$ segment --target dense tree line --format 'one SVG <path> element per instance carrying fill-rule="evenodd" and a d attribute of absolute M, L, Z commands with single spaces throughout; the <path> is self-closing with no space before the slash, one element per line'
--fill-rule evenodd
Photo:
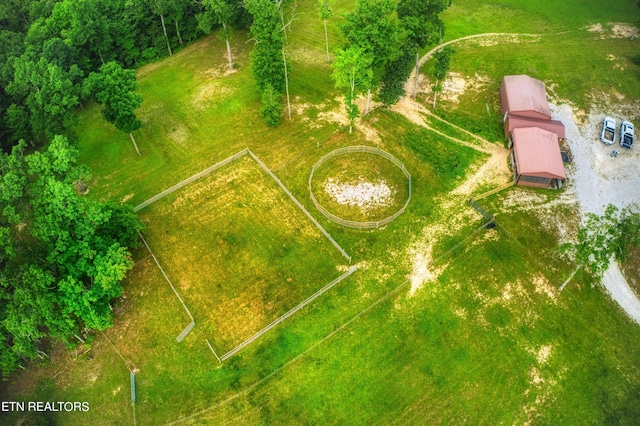
<path fill-rule="evenodd" d="M 42 146 L 56 134 L 70 135 L 76 121 L 74 109 L 81 106 L 87 93 L 82 90 L 84 79 L 107 63 L 115 62 L 125 69 L 132 68 L 172 53 L 175 48 L 211 30 L 213 25 L 247 27 L 251 19 L 239 0 L 143 0 L 139 1 L 119 0 L 4 0 L 0 6 L 0 107 L 0 144 L 7 153 L 21 138 L 35 146 Z"/>
<path fill-rule="evenodd" d="M 355 12 L 346 15 L 342 31 L 347 42 L 337 53 L 333 75 L 337 87 L 345 88 L 346 109 L 351 122 L 360 114 L 354 100 L 360 93 L 367 93 L 364 115 L 368 112 L 370 100 L 373 92 L 379 92 L 379 100 L 388 105 L 395 103 L 405 92 L 404 85 L 415 65 L 416 75 L 419 71 L 419 52 L 427 46 L 432 45 L 441 40 L 444 32 L 444 25 L 438 15 L 450 5 L 450 0 L 358 0 Z"/>
<path fill-rule="evenodd" d="M 136 243 L 141 224 L 130 207 L 95 201 L 80 195 L 87 172 L 77 164 L 73 130 L 77 123 L 76 111 L 89 99 L 101 104 L 103 117 L 121 131 L 128 133 L 137 149 L 132 133 L 142 125 L 134 113 L 142 101 L 137 91 L 134 67 L 171 53 L 176 47 L 204 33 L 202 23 L 208 19 L 215 2 L 204 0 L 203 4 L 188 0 L 4 0 L 0 5 L 0 210 L 0 370 L 4 377 L 27 360 L 45 356 L 52 339 L 70 342 L 83 340 L 91 330 L 100 330 L 110 325 L 112 302 L 122 294 L 121 280 L 133 265 L 129 251 Z M 209 25 L 207 32 L 215 25 L 247 25 L 247 12 L 238 6 L 239 1 L 230 0 L 222 18 L 219 14 Z"/>
<path fill-rule="evenodd" d="M 27 359 L 45 356 L 45 350 L 52 337 L 67 342 L 82 340 L 88 331 L 103 329 L 111 324 L 111 302 L 122 294 L 121 280 L 133 265 L 128 248 L 135 246 L 141 225 L 131 207 L 95 201 L 79 195 L 78 189 L 87 172 L 76 164 L 78 151 L 62 136 L 56 136 L 44 151 L 27 154 L 24 141 L 14 147 L 10 154 L 0 154 L 0 169 L 2 176 L 0 183 L 0 369 L 4 377 Z"/>

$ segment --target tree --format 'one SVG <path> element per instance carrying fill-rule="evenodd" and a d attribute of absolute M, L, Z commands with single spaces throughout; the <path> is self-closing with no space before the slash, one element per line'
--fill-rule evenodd
<path fill-rule="evenodd" d="M 149 4 L 153 12 L 159 16 L 161 21 L 161 24 L 168 51 L 170 56 L 172 55 L 172 51 L 166 28 L 164 16 L 168 13 L 172 4 L 171 0 L 150 0 Z"/>
<path fill-rule="evenodd" d="M 96 55 L 102 65 L 114 56 L 112 48 L 114 44 L 112 22 L 110 18 L 108 0 L 65 0 L 55 4 L 50 20 L 54 30 L 59 28 L 60 34 L 71 45 L 83 50 L 87 61 L 92 61 Z"/>
<path fill-rule="evenodd" d="M 73 109 L 78 103 L 79 90 L 74 81 L 78 81 L 84 73 L 75 65 L 71 65 L 68 72 L 42 58 L 37 62 L 30 61 L 24 56 L 14 61 L 14 81 L 6 87 L 8 92 L 18 98 L 24 99 L 24 109 L 17 106 L 11 110 L 9 120 L 13 123 L 19 121 L 20 125 L 25 133 L 23 136 L 39 142 L 43 142 L 57 134 L 64 134 L 75 125 L 76 119 Z M 26 113 L 25 117 L 18 117 L 18 113 Z"/>
<path fill-rule="evenodd" d="M 272 127 L 275 127 L 279 125 L 281 121 L 281 113 L 282 107 L 281 96 L 268 84 L 262 94 L 262 100 L 261 115 L 267 124 Z"/>
<path fill-rule="evenodd" d="M 67 342 L 85 330 L 102 329 L 111 324 L 111 302 L 122 293 L 121 281 L 133 265 L 128 249 L 136 244 L 135 236 L 142 226 L 130 207 L 98 202 L 79 196 L 73 186 L 73 181 L 87 172 L 76 164 L 78 152 L 63 136 L 56 136 L 45 151 L 26 155 L 24 141 L 17 145 L 10 154 L 0 154 L 0 168 L 3 172 L 0 184 L 0 345 L 2 349 L 0 368 L 5 378 L 22 360 L 46 356 L 42 350 L 41 340 L 46 337 L 62 339 Z"/>
<path fill-rule="evenodd" d="M 372 72 L 371 69 L 372 57 L 360 47 L 352 46 L 346 49 L 342 49 L 338 50 L 335 61 L 333 65 L 334 70 L 332 76 L 335 81 L 336 87 L 347 89 L 345 96 L 347 115 L 350 121 L 350 125 L 349 132 L 352 133 L 353 124 L 359 113 L 358 107 L 354 102 L 357 96 L 366 87 L 371 87 Z"/>
<path fill-rule="evenodd" d="M 263 101 L 271 99 L 277 94 L 282 94 L 288 84 L 286 72 L 286 59 L 284 55 L 284 38 L 278 4 L 269 0 L 246 0 L 246 6 L 254 19 L 250 29 L 255 42 L 254 48 L 251 53 L 252 63 L 252 71 L 257 84 L 263 95 Z M 268 106 L 263 103 L 263 109 L 270 110 L 274 107 L 275 103 L 271 102 Z M 268 90 L 270 91 L 266 97 L 264 93 Z"/>
<path fill-rule="evenodd" d="M 436 101 L 437 93 L 440 89 L 439 81 L 445 78 L 446 74 L 449 69 L 451 60 L 454 50 L 451 46 L 446 46 L 434 53 L 435 62 L 434 65 L 434 75 L 436 79 L 436 82 L 433 88 L 434 94 L 433 108 L 437 107 L 436 106 Z"/>
<path fill-rule="evenodd" d="M 444 24 L 438 15 L 450 5 L 450 0 L 402 0 L 398 3 L 397 12 L 404 38 L 400 56 L 389 64 L 382 78 L 383 85 L 381 92 L 381 98 L 384 103 L 389 105 L 395 103 L 405 93 L 404 85 L 412 70 L 411 62 L 415 56 L 415 76 L 413 92 L 414 99 L 417 93 L 419 73 L 419 51 L 429 45 L 434 45 L 437 39 L 441 40 L 444 30 Z"/>
<path fill-rule="evenodd" d="M 231 32 L 230 31 L 230 24 L 234 14 L 233 7 L 227 0 L 202 0 L 202 5 L 206 8 L 204 12 L 196 16 L 199 28 L 204 32 L 208 34 L 210 33 L 214 25 L 222 25 L 222 32 L 226 45 L 229 64 L 229 70 L 233 70 L 233 63 L 230 45 Z"/>
<path fill-rule="evenodd" d="M 255 41 L 254 48 L 251 53 L 252 65 L 252 72 L 261 91 L 265 89 L 267 84 L 271 85 L 276 92 L 282 93 L 285 85 L 284 68 L 281 59 L 281 53 L 284 41 L 281 29 L 280 18 L 276 3 L 268 0 L 247 0 L 246 5 L 253 18 L 253 23 L 250 28 L 253 37 Z"/>
<path fill-rule="evenodd" d="M 350 45 L 363 49 L 365 53 L 371 57 L 371 70 L 372 78 L 367 89 L 367 99 L 364 114 L 368 114 L 372 88 L 377 85 L 387 63 L 395 58 L 398 54 L 399 38 L 400 33 L 397 20 L 393 14 L 396 8 L 395 0 L 358 0 L 356 11 L 345 16 L 346 23 L 341 30 Z"/>
<path fill-rule="evenodd" d="M 141 105 L 142 99 L 140 95 L 134 92 L 137 88 L 135 70 L 124 69 L 115 62 L 109 62 L 101 67 L 99 73 L 91 73 L 84 83 L 84 92 L 93 95 L 98 103 L 103 104 L 102 114 L 106 120 L 122 131 L 129 134 L 138 155 L 141 155 L 132 133 L 143 125 L 135 114 L 135 110 Z"/>
<path fill-rule="evenodd" d="M 320 17 L 323 21 L 325 36 L 326 53 L 327 57 L 327 62 L 330 62 L 329 48 L 328 39 L 327 24 L 327 20 L 331 18 L 333 14 L 332 6 L 335 0 L 319 0 L 319 7 Z"/>
<path fill-rule="evenodd" d="M 603 215 L 588 213 L 578 232 L 576 243 L 566 243 L 560 246 L 561 252 L 571 254 L 579 265 L 583 267 L 595 277 L 600 278 L 608 267 L 612 257 L 621 262 L 625 261 L 630 249 L 640 247 L 640 213 L 637 206 L 629 206 L 621 210 L 612 205 L 608 205 Z"/>

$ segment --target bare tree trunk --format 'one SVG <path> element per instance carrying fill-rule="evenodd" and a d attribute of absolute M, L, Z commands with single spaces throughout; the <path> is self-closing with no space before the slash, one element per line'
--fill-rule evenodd
<path fill-rule="evenodd" d="M 412 98 L 413 96 L 414 100 L 417 96 L 417 93 L 419 77 L 419 53 L 417 50 L 416 55 L 415 78 L 414 87 Z"/>
<path fill-rule="evenodd" d="M 139 150 L 136 142 L 132 134 L 133 133 L 129 133 L 129 135 L 132 141 L 136 151 L 138 155 L 142 155 L 141 154 Z"/>
<path fill-rule="evenodd" d="M 280 13 L 281 17 L 281 21 L 283 30 L 285 44 L 288 44 L 288 40 L 286 32 L 286 27 L 284 19 L 284 16 L 283 5 L 281 5 Z"/>
<path fill-rule="evenodd" d="M 225 34 L 225 39 L 228 56 L 229 66 L 229 71 L 233 70 L 233 64 L 231 51 L 228 34 L 227 35 L 227 30 L 226 23 L 222 22 L 224 34 Z"/>
<path fill-rule="evenodd" d="M 353 125 L 353 121 L 354 121 L 351 115 L 352 106 L 354 97 L 355 87 L 355 77 L 353 74 L 350 79 L 350 81 L 351 95 L 349 99 L 349 102 L 348 109 L 349 107 L 348 116 L 350 122 L 349 133 L 350 134 L 352 133 Z"/>
<path fill-rule="evenodd" d="M 583 265 L 579 265 L 570 275 L 560 286 L 559 288 L 559 292 L 561 292 L 571 279 L 572 279 L 582 266 Z"/>
<path fill-rule="evenodd" d="M 164 34 L 167 44 L 168 50 L 171 57 L 172 53 L 172 52 L 170 44 L 168 38 L 165 24 L 163 16 L 163 14 L 160 14 L 161 21 Z"/>
<path fill-rule="evenodd" d="M 183 44 L 183 39 L 182 41 L 181 35 L 179 29 L 178 21 L 176 20 L 174 20 L 176 29 L 176 31 L 179 41 L 180 44 Z"/>
<path fill-rule="evenodd" d="M 365 107 L 365 112 L 364 110 L 363 116 L 367 114 L 369 111 L 369 107 L 371 95 L 371 88 L 370 86 L 367 93 L 367 97 Z"/>
<path fill-rule="evenodd" d="M 291 113 L 290 98 L 289 91 L 288 76 L 286 59 L 285 55 L 284 46 L 282 49 L 282 54 L 284 66 L 285 78 L 285 84 L 287 101 L 288 113 L 288 117 L 290 121 L 291 119 Z"/>
<path fill-rule="evenodd" d="M 327 62 L 330 63 L 329 47 L 328 42 L 327 23 L 327 19 L 323 20 L 324 25 L 325 37 L 326 46 Z"/>
<path fill-rule="evenodd" d="M 101 59 L 102 65 L 106 64 L 105 63 L 103 57 L 101 53 L 101 51 L 98 51 L 100 59 Z"/>
<path fill-rule="evenodd" d="M 436 83 L 433 90 L 434 90 L 433 108 L 434 110 L 436 106 L 436 102 L 437 92 L 438 84 L 439 80 L 437 79 L 436 78 Z"/>

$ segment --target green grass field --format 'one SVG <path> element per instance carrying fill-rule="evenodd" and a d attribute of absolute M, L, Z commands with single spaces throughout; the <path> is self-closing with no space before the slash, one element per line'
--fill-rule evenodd
<path fill-rule="evenodd" d="M 488 155 L 415 125 L 395 113 L 378 109 L 363 121 L 380 137 L 374 143 L 358 130 L 351 134 L 332 118 L 339 105 L 324 52 L 324 37 L 315 2 L 302 1 L 286 47 L 292 61 L 291 86 L 294 118 L 271 130 L 259 119 L 259 97 L 249 69 L 247 33 L 235 32 L 233 46 L 239 69 L 225 75 L 224 44 L 212 34 L 169 58 L 138 70 L 144 127 L 135 133 L 143 156 L 137 156 L 128 138 L 103 121 L 95 104 L 80 112 L 80 161 L 92 168 L 89 196 L 138 204 L 170 186 L 247 147 L 259 156 L 352 257 L 359 271 L 221 366 L 203 341 L 207 334 L 204 317 L 217 309 L 242 322 L 210 320 L 211 330 L 224 324 L 230 331 L 212 337 L 221 346 L 229 345 L 335 277 L 344 262 L 267 176 L 246 157 L 140 211 L 149 243 L 193 309 L 197 325 L 181 344 L 175 338 L 189 320 L 144 246 L 134 251 L 135 266 L 125 281 L 125 297 L 114 306 L 115 325 L 78 348 L 55 347 L 48 362 L 36 363 L 12 376 L 2 389 L 2 400 L 88 401 L 89 413 L 53 413 L 47 416 L 53 424 L 133 424 L 134 410 L 137 424 L 353 424 L 525 424 L 634 424 L 640 416 L 640 330 L 591 278 L 579 272 L 561 294 L 556 289 L 576 267 L 556 251 L 564 231 L 576 232 L 577 206 L 561 202 L 562 193 L 511 188 L 480 202 L 498 216 L 495 230 L 481 228 L 484 219 L 468 206 L 465 196 L 454 191 L 487 160 Z M 443 15 L 447 28 L 446 40 L 484 32 L 546 33 L 536 43 L 480 45 L 475 42 L 458 46 L 450 69 L 469 79 L 479 72 L 487 82 L 476 91 L 466 91 L 456 102 L 440 100 L 435 113 L 460 126 L 501 144 L 497 89 L 503 73 L 528 72 L 552 85 L 557 96 L 586 111 L 594 101 L 592 93 L 623 94 L 627 102 L 640 102 L 640 68 L 624 59 L 640 49 L 640 40 L 598 38 L 583 29 L 587 24 L 637 21 L 640 13 L 634 1 L 544 2 L 459 0 Z M 316 159 L 336 148 L 361 144 L 376 145 L 403 161 L 413 178 L 412 201 L 404 214 L 380 230 L 358 231 L 332 224 L 315 211 L 308 194 L 307 178 Z M 257 301 L 279 300 L 261 313 L 238 305 L 247 292 Z M 430 119 L 432 127 L 468 142 L 475 142 L 449 125 Z M 134 408 L 129 402 L 129 369 L 136 372 L 138 399 Z M 414 273 L 427 270 L 433 277 L 412 290 Z M 330 21 L 330 44 L 337 47 L 339 16 Z M 353 10 L 354 1 L 337 2 L 337 15 Z M 532 207 L 522 201 L 522 194 L 535 194 L 539 201 Z M 28 416 L 16 413 L 1 423 L 18 424 Z M 263 276 L 265 284 L 253 288 L 251 280 Z M 212 298 L 211 286 L 227 299 Z M 623 69 L 606 59 L 611 52 Z M 423 263 L 420 254 L 430 253 L 431 262 Z M 290 292 L 290 284 L 310 285 Z"/>
<path fill-rule="evenodd" d="M 245 156 L 167 196 L 142 210 L 139 215 L 146 225 L 146 238 L 150 246 L 196 319 L 197 327 L 194 338 L 208 338 L 220 356 L 251 336 L 338 276 L 337 266 L 347 262 L 322 234 L 255 161 Z"/>

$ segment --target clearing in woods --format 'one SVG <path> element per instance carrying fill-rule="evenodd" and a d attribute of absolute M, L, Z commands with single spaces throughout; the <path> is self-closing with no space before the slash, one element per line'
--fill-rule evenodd
<path fill-rule="evenodd" d="M 335 266 L 346 263 L 340 254 L 266 173 L 250 157 L 243 157 L 169 195 L 142 210 L 140 214 L 147 228 L 145 236 L 164 269 L 195 316 L 197 335 L 208 339 L 219 354 L 227 352 L 312 294 L 318 289 L 340 275 Z"/>

